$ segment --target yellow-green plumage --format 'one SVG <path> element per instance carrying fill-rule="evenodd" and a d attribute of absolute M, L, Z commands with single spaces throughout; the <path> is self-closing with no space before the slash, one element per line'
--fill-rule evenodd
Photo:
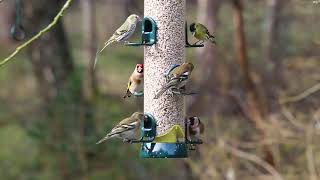
<path fill-rule="evenodd" d="M 183 64 L 175 68 L 170 72 L 169 77 L 170 78 L 172 77 L 177 78 L 181 76 L 186 73 L 190 74 L 194 68 L 194 65 L 191 63 L 183 63 Z"/>
<path fill-rule="evenodd" d="M 215 37 L 212 35 L 210 33 L 207 28 L 203 25 L 199 23 L 192 23 L 190 26 L 190 31 L 191 31 L 193 36 L 200 41 L 210 41 L 212 43 L 216 43 L 214 39 Z"/>

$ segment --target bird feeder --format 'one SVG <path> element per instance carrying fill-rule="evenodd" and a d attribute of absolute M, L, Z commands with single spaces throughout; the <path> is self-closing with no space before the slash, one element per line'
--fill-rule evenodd
<path fill-rule="evenodd" d="M 125 45 L 130 46 L 151 46 L 156 43 L 157 39 L 156 40 L 157 30 L 157 25 L 155 21 L 150 17 L 146 17 L 142 20 L 141 31 L 141 42 L 130 42 Z"/>
<path fill-rule="evenodd" d="M 186 21 L 185 24 L 185 43 L 186 43 L 185 47 L 188 48 L 203 47 L 204 47 L 204 44 L 199 44 L 193 43 L 195 44 L 190 44 L 188 40 L 188 26 Z"/>
<path fill-rule="evenodd" d="M 143 119 L 141 119 L 140 128 L 141 136 L 140 140 L 135 140 L 131 142 L 133 143 L 144 143 L 151 142 L 155 139 L 156 135 L 156 122 L 153 116 L 152 115 L 147 113 L 148 114 L 145 114 Z"/>
<path fill-rule="evenodd" d="M 135 92 L 133 93 L 132 94 L 132 95 L 138 97 L 142 97 L 144 93 L 142 92 Z"/>
<path fill-rule="evenodd" d="M 25 37 L 25 32 L 23 26 L 21 24 L 21 0 L 16 0 L 15 4 L 16 8 L 15 23 L 11 28 L 10 31 L 11 36 L 14 40 L 18 41 L 22 41 Z"/>

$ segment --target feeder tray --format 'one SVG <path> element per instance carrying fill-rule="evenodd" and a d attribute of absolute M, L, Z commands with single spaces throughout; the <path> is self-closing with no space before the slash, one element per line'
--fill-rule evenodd
<path fill-rule="evenodd" d="M 179 142 L 179 139 L 183 139 L 184 138 L 184 134 L 180 125 L 173 125 L 168 131 L 161 135 L 156 137 L 154 141 L 156 142 L 144 143 L 142 144 L 140 152 L 140 157 L 145 158 L 184 158 L 188 157 L 188 149 L 187 144 L 183 142 Z"/>

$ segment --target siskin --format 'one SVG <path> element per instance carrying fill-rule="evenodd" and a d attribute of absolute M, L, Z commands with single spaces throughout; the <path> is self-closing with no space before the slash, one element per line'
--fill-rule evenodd
<path fill-rule="evenodd" d="M 190 26 L 190 30 L 193 36 L 198 40 L 195 44 L 199 43 L 197 42 L 202 42 L 199 44 L 201 44 L 205 41 L 210 41 L 210 42 L 215 44 L 216 43 L 214 39 L 215 37 L 212 35 L 210 33 L 207 28 L 203 25 L 199 23 L 192 23 Z"/>
<path fill-rule="evenodd" d="M 186 83 L 187 83 L 192 71 L 194 67 L 192 63 L 183 63 L 183 64 L 174 68 L 166 78 L 167 78 L 167 81 L 165 85 L 157 92 L 154 98 L 154 99 L 158 99 L 165 91 L 169 90 L 172 92 L 173 90 L 178 91 L 179 91 L 184 88 L 185 88 Z"/>

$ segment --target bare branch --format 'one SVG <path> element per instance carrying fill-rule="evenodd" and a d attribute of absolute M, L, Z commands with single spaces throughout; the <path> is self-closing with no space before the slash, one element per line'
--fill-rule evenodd
<path fill-rule="evenodd" d="M 298 95 L 290 97 L 285 97 L 287 98 L 280 99 L 280 104 L 290 103 L 299 101 L 304 99 L 311 95 L 320 90 L 320 83 L 316 84 L 310 88 L 306 90 Z"/>
<path fill-rule="evenodd" d="M 255 155 L 251 154 L 248 153 L 235 148 L 231 146 L 226 143 L 221 139 L 219 141 L 219 145 L 223 148 L 231 153 L 236 156 L 253 162 L 262 167 L 271 174 L 274 178 L 274 179 L 279 180 L 283 180 L 283 179 L 279 173 L 278 173 L 276 169 L 275 169 L 270 165 L 259 157 Z"/>
<path fill-rule="evenodd" d="M 27 41 L 21 45 L 17 47 L 13 53 L 12 53 L 6 58 L 0 62 L 0 67 L 2 66 L 11 60 L 12 60 L 12 58 L 18 54 L 21 50 L 25 48 L 34 41 L 41 37 L 42 35 L 48 31 L 57 23 L 61 16 L 63 16 L 63 15 L 66 10 L 70 5 L 72 1 L 73 0 L 66 0 L 65 4 L 64 5 L 59 12 L 55 17 L 51 23 L 46 27 L 38 32 L 37 34 Z"/>

